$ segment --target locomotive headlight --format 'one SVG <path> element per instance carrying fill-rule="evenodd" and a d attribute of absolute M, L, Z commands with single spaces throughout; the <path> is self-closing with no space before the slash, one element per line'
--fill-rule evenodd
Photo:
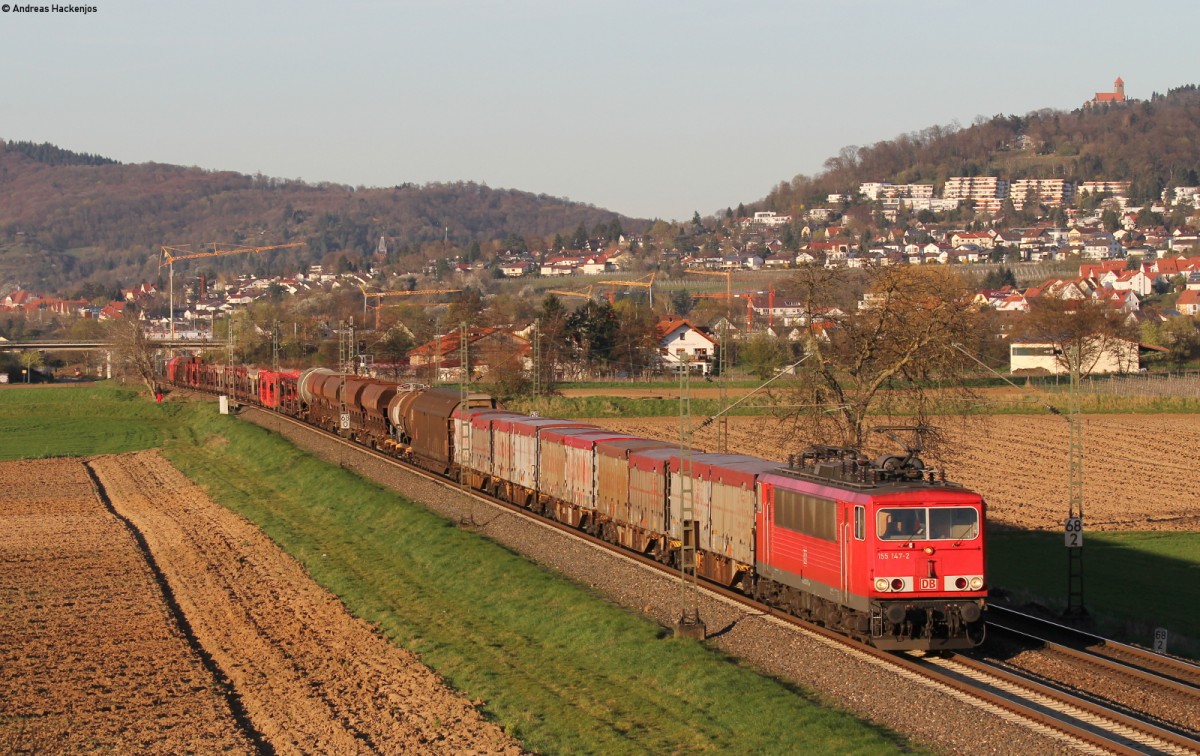
<path fill-rule="evenodd" d="M 883 578 L 877 578 L 875 581 L 875 587 L 877 591 L 885 592 L 889 590 L 889 583 L 887 579 Z"/>
<path fill-rule="evenodd" d="M 972 590 L 981 590 L 984 584 L 984 581 L 982 577 L 977 576 L 970 579 L 970 586 Z"/>
<path fill-rule="evenodd" d="M 891 586 L 892 590 L 899 591 L 904 589 L 904 581 L 900 578 L 894 578 L 891 582 Z"/>
<path fill-rule="evenodd" d="M 967 578 L 959 577 L 954 580 L 954 587 L 959 590 L 966 590 L 968 583 Z"/>

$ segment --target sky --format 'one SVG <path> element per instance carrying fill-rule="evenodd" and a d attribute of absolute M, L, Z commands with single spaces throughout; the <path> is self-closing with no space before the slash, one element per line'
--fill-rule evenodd
<path fill-rule="evenodd" d="M 1200 2 L 1171 0 L 1157 3 L 942 0 L 810 2 L 803 0 L 404 0 L 278 1 L 9 0 L 0 9 L 0 139 L 45 142 L 130 163 L 156 162 L 366 187 L 465 181 L 564 197 L 640 218 L 684 219 L 761 199 L 780 181 L 821 172 L 824 161 L 847 145 L 867 145 L 934 125 L 969 125 L 979 116 L 1075 108 L 1122 76 L 1129 98 L 1200 81 L 1200 57 L 1193 39 L 1175 30 L 1198 28 Z M 93 13 L 15 12 L 14 6 L 82 2 Z"/>

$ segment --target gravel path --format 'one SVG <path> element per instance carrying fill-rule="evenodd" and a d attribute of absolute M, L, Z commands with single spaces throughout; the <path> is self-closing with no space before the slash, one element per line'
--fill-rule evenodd
<path fill-rule="evenodd" d="M 838 706 L 882 727 L 905 734 L 923 746 L 945 753 L 1073 753 L 1070 744 L 1052 735 L 1041 734 L 945 692 L 914 681 L 865 656 L 795 630 L 780 622 L 702 593 L 699 607 L 712 645 L 766 673 L 798 684 L 811 691 L 815 700 Z M 302 448 L 372 479 L 456 522 L 470 521 L 478 532 L 596 591 L 618 604 L 669 627 L 680 613 L 680 588 L 678 582 L 577 539 L 503 511 L 293 425 L 265 411 L 246 408 L 240 417 L 277 432 Z"/>

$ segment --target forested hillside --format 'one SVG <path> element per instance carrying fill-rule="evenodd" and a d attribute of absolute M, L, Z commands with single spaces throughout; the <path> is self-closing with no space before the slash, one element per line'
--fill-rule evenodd
<path fill-rule="evenodd" d="M 268 244 L 307 239 L 307 248 L 273 255 L 266 263 L 290 273 L 312 263 L 356 265 L 375 251 L 380 237 L 385 237 L 392 257 L 450 255 L 493 242 L 538 247 L 557 234 L 569 235 L 582 224 L 588 229 L 615 221 L 633 231 L 648 225 L 596 207 L 553 197 L 462 182 L 365 189 L 157 164 L 123 165 L 99 156 L 76 153 L 49 144 L 0 143 L 0 286 L 23 285 L 65 292 L 85 280 L 106 284 L 122 282 L 128 285 L 157 276 L 156 253 L 161 245 L 199 244 L 209 242 Z"/>
<path fill-rule="evenodd" d="M 1132 180 L 1131 195 L 1136 202 L 1157 198 L 1164 187 L 1200 185 L 1200 91 L 1193 84 L 1145 100 L 1067 112 L 1043 109 L 1024 116 L 999 116 L 978 119 L 971 127 L 936 126 L 864 147 L 848 146 L 825 162 L 825 170 L 815 177 L 799 176 L 774 188 L 756 207 L 789 213 L 824 200 L 828 194 L 856 191 L 861 182 L 932 183 L 939 189 L 952 176 L 994 175 L 1008 179 L 1035 178 L 1065 178 L 1074 181 L 1097 180 Z"/>

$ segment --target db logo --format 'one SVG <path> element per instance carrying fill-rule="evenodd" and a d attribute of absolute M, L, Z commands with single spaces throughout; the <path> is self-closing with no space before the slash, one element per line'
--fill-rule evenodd
<path fill-rule="evenodd" d="M 919 590 L 938 590 L 938 578 L 920 578 L 919 583 Z"/>

